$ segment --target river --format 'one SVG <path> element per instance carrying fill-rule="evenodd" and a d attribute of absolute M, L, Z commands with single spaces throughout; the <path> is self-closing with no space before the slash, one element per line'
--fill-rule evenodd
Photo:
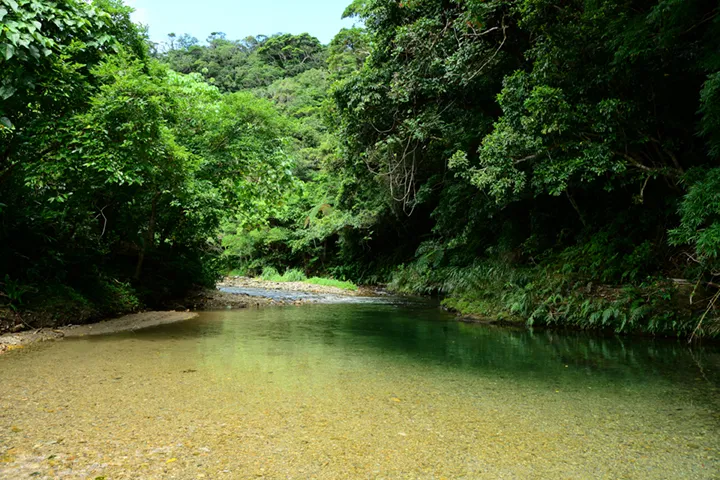
<path fill-rule="evenodd" d="M 132 332 L 38 344 L 0 356 L 0 478 L 183 479 L 287 478 L 552 479 L 569 478 L 710 479 L 720 476 L 720 350 L 710 347 L 689 349 L 684 343 L 512 329 L 460 323 L 453 317 L 427 305 L 399 305 L 392 302 L 278 307 L 204 312 L 194 320 Z"/>

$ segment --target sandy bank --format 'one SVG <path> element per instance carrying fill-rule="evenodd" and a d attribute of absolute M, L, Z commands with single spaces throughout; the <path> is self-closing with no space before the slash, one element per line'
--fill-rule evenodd
<path fill-rule="evenodd" d="M 35 342 L 65 338 L 107 334 L 125 331 L 131 331 L 166 324 L 187 320 L 196 317 L 198 313 L 190 312 L 180 312 L 170 311 L 164 312 L 153 311 L 128 315 L 118 318 L 86 325 L 69 326 L 50 329 L 46 328 L 9 334 L 0 336 L 0 354 L 6 351 L 22 347 Z"/>

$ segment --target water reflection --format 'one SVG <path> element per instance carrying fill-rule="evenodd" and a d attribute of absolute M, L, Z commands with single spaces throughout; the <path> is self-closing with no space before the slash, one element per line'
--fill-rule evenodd
<path fill-rule="evenodd" d="M 528 330 L 457 322 L 454 317 L 437 310 L 420 307 L 413 308 L 374 304 L 370 305 L 307 305 L 300 307 L 278 307 L 247 311 L 204 312 L 196 320 L 134 332 L 88 339 L 95 342 L 111 342 L 121 337 L 151 342 L 188 339 L 203 340 L 199 346 L 205 354 L 228 355 L 238 349 L 268 342 L 279 355 L 293 356 L 305 350 L 311 351 L 317 343 L 330 348 L 324 354 L 365 355 L 369 351 L 397 362 L 423 362 L 486 373 L 501 373 L 538 378 L 570 375 L 600 377 L 615 381 L 650 382 L 662 378 L 683 384 L 701 381 L 715 393 L 720 386 L 720 349 L 716 346 L 691 346 L 676 340 L 602 336 L 577 332 L 532 331 Z"/>

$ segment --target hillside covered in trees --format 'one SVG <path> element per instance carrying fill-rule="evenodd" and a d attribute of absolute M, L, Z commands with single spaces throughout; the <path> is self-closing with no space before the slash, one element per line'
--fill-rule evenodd
<path fill-rule="evenodd" d="M 0 292 L 7 311 L 52 309 L 59 319 L 115 313 L 178 298 L 196 285 L 211 286 L 221 274 L 231 271 L 254 275 L 269 267 L 282 271 L 291 268 L 408 293 L 441 294 L 448 308 L 482 317 L 633 333 L 690 336 L 719 335 L 720 259 L 720 19 L 718 2 L 673 0 L 584 2 L 511 1 L 355 0 L 345 12 L 363 26 L 343 30 L 326 46 L 308 34 L 256 36 L 234 41 L 217 32 L 203 42 L 184 34 L 171 34 L 164 45 L 150 44 L 143 29 L 129 21 L 129 10 L 113 0 L 46 2 L 20 0 L 0 9 Z"/>

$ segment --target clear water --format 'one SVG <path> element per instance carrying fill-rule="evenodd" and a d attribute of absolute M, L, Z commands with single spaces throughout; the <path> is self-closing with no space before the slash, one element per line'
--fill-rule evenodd
<path fill-rule="evenodd" d="M 689 349 L 680 343 L 515 330 L 459 323 L 436 309 L 404 306 L 361 304 L 357 305 L 316 305 L 202 313 L 197 320 L 130 333 L 42 344 L 0 356 L 0 478 L 210 479 L 261 478 L 418 478 L 425 479 L 634 478 L 639 479 L 720 478 L 720 352 L 714 348 Z"/>

